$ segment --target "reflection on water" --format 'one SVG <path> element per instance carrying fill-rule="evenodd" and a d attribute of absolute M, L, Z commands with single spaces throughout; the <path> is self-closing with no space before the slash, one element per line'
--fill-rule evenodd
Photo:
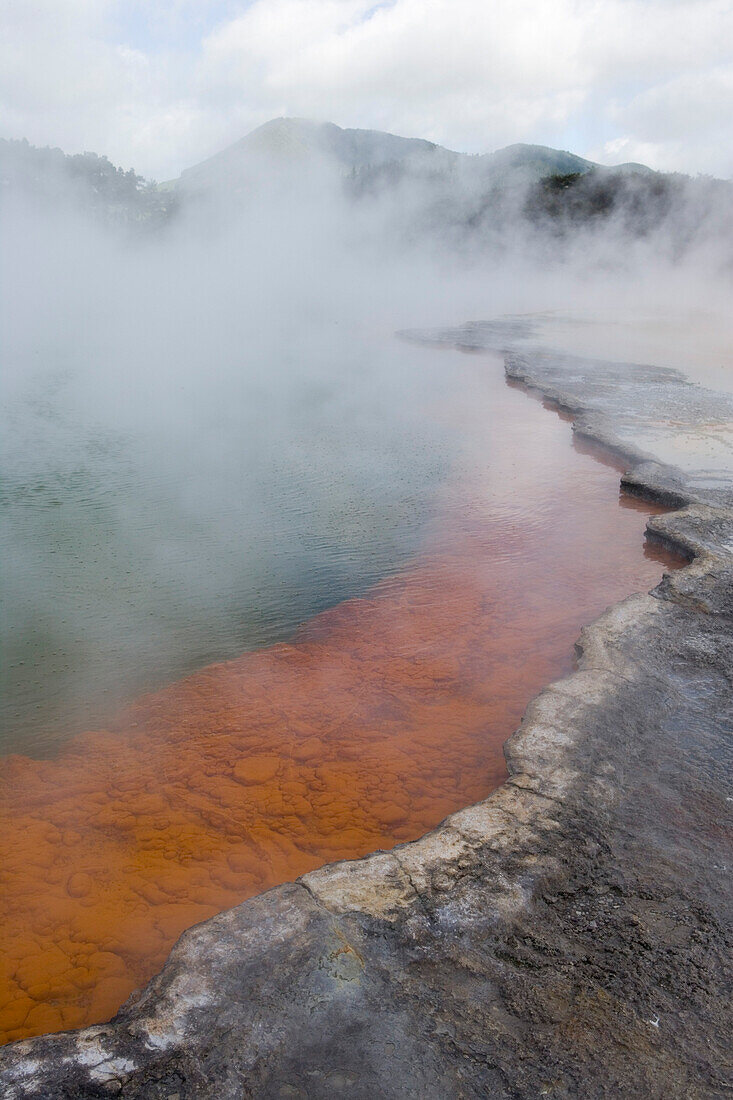
<path fill-rule="evenodd" d="M 3 918 L 6 930 L 4 1034 L 11 1038 L 103 1020 L 160 966 L 177 935 L 188 925 L 331 859 L 355 856 L 419 836 L 450 812 L 484 796 L 505 777 L 502 743 L 517 725 L 529 698 L 547 682 L 571 669 L 573 643 L 582 624 L 631 591 L 651 587 L 673 560 L 654 548 L 642 549 L 647 506 L 619 497 L 617 471 L 572 448 L 570 427 L 519 391 L 506 386 L 496 360 L 421 350 L 426 372 L 442 378 L 431 403 L 419 402 L 434 438 L 449 440 L 450 468 L 418 506 L 420 541 L 409 560 L 363 594 L 319 614 L 282 643 L 209 667 L 137 701 L 104 730 L 76 737 L 52 762 L 13 757 L 6 762 L 3 799 Z M 368 560 L 378 539 L 371 538 L 353 552 Z M 409 512 L 410 489 L 400 499 Z"/>

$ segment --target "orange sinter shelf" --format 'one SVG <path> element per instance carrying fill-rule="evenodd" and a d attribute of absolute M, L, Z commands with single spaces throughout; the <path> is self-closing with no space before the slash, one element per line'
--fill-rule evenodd
<path fill-rule="evenodd" d="M 2 911 L 4 955 L 0 997 L 0 1026 L 4 1041 L 105 1020 L 155 972 L 182 930 L 244 899 L 332 860 L 356 857 L 418 837 L 451 812 L 484 797 L 506 777 L 502 744 L 517 726 L 529 699 L 549 681 L 570 671 L 579 627 L 632 591 L 651 588 L 676 559 L 644 544 L 644 524 L 653 508 L 619 496 L 617 470 L 572 447 L 569 426 L 515 389 L 493 385 L 489 420 L 479 401 L 457 418 L 465 445 L 441 493 L 421 551 L 412 563 L 365 594 L 323 613 L 304 626 L 292 641 L 215 664 L 132 704 L 107 729 L 76 736 L 55 759 L 5 758 L 2 783 Z"/>

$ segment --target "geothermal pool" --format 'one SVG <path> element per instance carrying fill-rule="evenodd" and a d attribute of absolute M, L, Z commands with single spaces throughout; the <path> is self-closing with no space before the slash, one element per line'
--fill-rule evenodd
<path fill-rule="evenodd" d="M 655 584 L 678 560 L 643 540 L 650 506 L 619 494 L 619 469 L 573 445 L 570 424 L 506 382 L 499 359 L 396 345 L 385 345 L 380 377 L 355 382 L 354 401 L 335 373 L 303 384 L 283 421 L 283 389 L 260 385 L 260 402 L 278 422 L 270 439 L 242 440 L 237 406 L 188 454 L 182 442 L 191 428 L 179 405 L 167 426 L 167 453 L 122 431 L 71 432 L 49 397 L 41 409 L 58 444 L 43 456 L 49 467 L 40 486 L 16 470 L 17 487 L 7 504 L 14 520 L 14 547 L 33 552 L 23 571 L 19 552 L 11 619 L 23 638 L 6 696 L 6 755 L 2 783 L 2 917 L 4 945 L 0 1024 L 4 1041 L 105 1020 L 158 969 L 183 928 L 332 859 L 355 857 L 417 837 L 452 811 L 487 795 L 505 776 L 502 746 L 539 688 L 570 670 L 578 629 L 611 603 Z M 363 349 L 365 371 L 375 349 Z"/>

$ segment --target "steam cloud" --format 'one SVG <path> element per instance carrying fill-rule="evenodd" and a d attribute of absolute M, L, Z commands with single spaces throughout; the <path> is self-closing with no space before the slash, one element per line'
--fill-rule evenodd
<path fill-rule="evenodd" d="M 472 318 L 597 304 L 710 304 L 731 293 L 731 187 L 720 182 L 624 172 L 548 185 L 535 173 L 514 169 L 488 177 L 479 158 L 462 158 L 420 143 L 401 159 L 387 141 L 376 156 L 345 167 L 322 137 L 303 155 L 283 159 L 278 150 L 245 161 L 213 163 L 184 177 L 176 196 L 131 184 L 138 203 L 93 201 L 60 161 L 50 174 L 7 173 L 0 219 L 2 265 L 4 533 L 3 542 L 6 714 L 9 744 L 47 752 L 64 720 L 73 729 L 104 718 L 105 706 L 198 664 L 285 636 L 309 614 L 364 587 L 416 549 L 434 485 L 451 451 L 450 433 L 424 407 L 451 386 L 434 361 L 392 340 L 394 329 L 456 323 Z"/>

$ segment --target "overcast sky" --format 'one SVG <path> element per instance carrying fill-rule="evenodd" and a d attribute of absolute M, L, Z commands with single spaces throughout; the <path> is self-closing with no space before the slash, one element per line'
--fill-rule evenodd
<path fill-rule="evenodd" d="M 733 177 L 733 0 L 390 0 L 83 0 L 0 0 L 0 135 L 59 146 L 68 152 L 92 150 L 158 181 L 172 177 L 274 116 L 294 115 L 427 138 L 461 151 L 484 152 L 518 141 L 552 144 L 609 164 L 636 159 L 656 168 Z"/>

